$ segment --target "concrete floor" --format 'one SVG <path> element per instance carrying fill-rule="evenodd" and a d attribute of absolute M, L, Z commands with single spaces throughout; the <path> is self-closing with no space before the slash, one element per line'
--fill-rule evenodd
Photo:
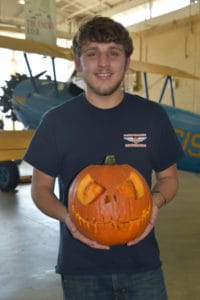
<path fill-rule="evenodd" d="M 19 185 L 15 193 L 0 193 L 0 275 L 0 300 L 57 300 L 62 299 L 62 292 L 60 286 L 60 277 L 54 273 L 54 265 L 56 261 L 58 238 L 58 223 L 39 212 L 30 199 L 30 184 Z M 159 242 L 169 297 L 169 300 L 200 300 L 200 175 L 179 171 L 180 177 L 180 190 L 173 202 L 161 210 L 156 227 L 157 235 Z"/>

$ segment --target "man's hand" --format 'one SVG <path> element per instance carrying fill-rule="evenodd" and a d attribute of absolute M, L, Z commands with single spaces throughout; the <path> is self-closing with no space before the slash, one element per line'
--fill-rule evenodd
<path fill-rule="evenodd" d="M 164 205 L 165 205 L 172 200 L 176 193 L 178 188 L 178 176 L 176 164 L 173 164 L 173 165 L 166 169 L 160 172 L 156 172 L 156 182 L 152 190 L 152 210 L 149 222 L 143 233 L 137 238 L 127 243 L 128 246 L 131 246 L 139 242 L 147 236 L 151 231 L 155 225 L 156 220 L 158 216 L 158 212 L 160 208 Z"/>
<path fill-rule="evenodd" d="M 109 246 L 100 244 L 98 242 L 91 240 L 86 237 L 81 233 L 78 230 L 72 221 L 68 212 L 65 219 L 65 223 L 72 235 L 75 239 L 77 239 L 83 243 L 93 248 L 107 250 L 111 249 L 110 248 Z"/>
<path fill-rule="evenodd" d="M 147 226 L 141 235 L 133 240 L 127 243 L 127 246 L 131 246 L 136 244 L 146 237 L 151 231 L 153 228 L 156 222 L 156 221 L 158 214 L 158 210 L 159 210 L 156 204 L 153 203 L 152 206 L 152 210 L 149 222 Z"/>

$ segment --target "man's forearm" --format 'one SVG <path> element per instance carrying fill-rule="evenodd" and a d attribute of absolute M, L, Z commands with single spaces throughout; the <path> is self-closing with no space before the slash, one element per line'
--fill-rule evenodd
<path fill-rule="evenodd" d="M 159 209 L 160 208 L 172 200 L 176 194 L 178 189 L 178 180 L 176 177 L 170 176 L 168 177 L 166 177 L 159 179 L 158 180 L 154 186 L 152 190 L 152 197 L 153 201 Z"/>
<path fill-rule="evenodd" d="M 32 191 L 31 192 L 32 198 L 36 206 L 45 214 L 51 217 L 60 221 L 64 222 L 67 214 L 67 209 L 65 205 L 60 201 L 52 191 L 50 191 L 44 187 L 40 187 L 36 192 L 32 187 Z"/>

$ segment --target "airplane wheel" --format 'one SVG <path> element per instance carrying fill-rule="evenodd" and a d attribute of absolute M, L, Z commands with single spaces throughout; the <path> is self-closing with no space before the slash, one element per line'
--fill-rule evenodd
<path fill-rule="evenodd" d="M 0 190 L 4 192 L 8 192 L 14 190 L 17 185 L 19 184 L 20 178 L 18 168 L 16 164 L 14 162 L 10 161 L 3 161 L 5 162 L 0 162 Z"/>

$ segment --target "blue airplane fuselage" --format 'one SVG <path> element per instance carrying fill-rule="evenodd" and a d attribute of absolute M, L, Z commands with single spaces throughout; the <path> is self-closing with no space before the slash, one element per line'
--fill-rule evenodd
<path fill-rule="evenodd" d="M 37 89 L 36 91 L 29 78 L 19 83 L 14 90 L 12 101 L 14 111 L 17 117 L 24 125 L 27 129 L 35 129 L 38 125 L 45 112 L 54 107 L 68 100 L 75 95 L 80 93 L 82 90 L 70 82 L 65 83 L 59 82 L 57 84 L 57 89 L 55 89 L 55 84 L 53 81 L 36 79 L 35 82 Z M 184 170 L 192 172 L 200 172 L 200 115 L 167 105 L 162 105 L 166 111 L 170 119 L 178 138 L 182 145 L 185 155 L 185 157 L 178 162 L 178 168 Z"/>

